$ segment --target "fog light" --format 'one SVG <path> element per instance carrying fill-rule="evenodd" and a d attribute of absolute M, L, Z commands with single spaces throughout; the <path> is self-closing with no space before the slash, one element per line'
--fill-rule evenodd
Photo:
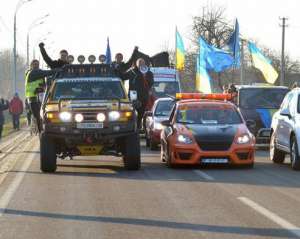
<path fill-rule="evenodd" d="M 97 120 L 100 122 L 104 122 L 106 118 L 105 114 L 101 113 L 98 113 L 97 116 Z"/>
<path fill-rule="evenodd" d="M 83 115 L 81 114 L 76 114 L 75 117 L 75 121 L 79 123 L 83 121 L 84 119 Z"/>
<path fill-rule="evenodd" d="M 70 122 L 72 118 L 72 114 L 69 112 L 62 112 L 59 114 L 59 118 L 64 122 Z"/>
<path fill-rule="evenodd" d="M 112 111 L 110 112 L 109 113 L 109 120 L 111 121 L 115 121 L 119 120 L 120 116 L 120 112 L 116 111 Z"/>

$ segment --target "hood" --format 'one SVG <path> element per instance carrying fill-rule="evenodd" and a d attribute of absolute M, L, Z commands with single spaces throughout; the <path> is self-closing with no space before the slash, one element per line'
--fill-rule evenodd
<path fill-rule="evenodd" d="M 117 110 L 119 105 L 118 102 L 114 101 L 96 100 L 71 100 L 67 101 L 62 101 L 61 104 L 61 108 L 71 109 L 72 110 L 91 109 L 95 109 L 108 110 L 106 109 L 113 110 Z"/>

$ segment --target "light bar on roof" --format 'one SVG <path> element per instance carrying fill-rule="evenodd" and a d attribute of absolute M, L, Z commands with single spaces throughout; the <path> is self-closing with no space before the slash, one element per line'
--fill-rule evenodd
<path fill-rule="evenodd" d="M 176 93 L 176 99 L 180 100 L 187 99 L 202 99 L 219 100 L 231 100 L 232 98 L 232 94 L 213 93 L 212 94 L 194 93 Z"/>

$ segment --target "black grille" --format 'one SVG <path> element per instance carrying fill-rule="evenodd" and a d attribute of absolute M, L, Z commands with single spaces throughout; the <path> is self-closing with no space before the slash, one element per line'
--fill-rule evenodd
<path fill-rule="evenodd" d="M 237 155 L 238 156 L 240 160 L 247 160 L 249 157 L 249 152 L 238 152 Z"/>
<path fill-rule="evenodd" d="M 179 156 L 181 160 L 189 160 L 191 158 L 192 154 L 193 153 L 178 153 Z"/>
<path fill-rule="evenodd" d="M 196 140 L 200 148 L 201 149 L 205 151 L 224 151 L 229 150 L 230 146 L 231 147 L 233 139 L 230 137 L 228 137 L 228 139 L 219 140 L 217 139 L 211 140 L 213 139 L 208 140 L 206 139 L 202 139 L 198 137 Z"/>

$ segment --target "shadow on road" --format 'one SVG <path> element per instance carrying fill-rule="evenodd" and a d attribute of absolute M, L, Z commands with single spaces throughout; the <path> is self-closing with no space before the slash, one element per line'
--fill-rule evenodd
<path fill-rule="evenodd" d="M 0 209 L 0 213 L 11 215 L 30 217 L 50 218 L 60 220 L 83 221 L 106 223 L 130 225 L 151 227 L 172 229 L 181 230 L 188 230 L 200 232 L 223 233 L 231 234 L 235 234 L 253 236 L 266 236 L 274 238 L 284 237 L 293 238 L 298 238 L 286 230 L 274 228 L 260 228 L 232 226 L 224 226 L 214 225 L 198 224 L 182 222 L 169 221 L 149 219 L 128 218 L 116 217 L 93 216 L 81 215 L 75 215 L 55 213 L 41 212 L 35 211 L 31 211 L 8 209 Z"/>

